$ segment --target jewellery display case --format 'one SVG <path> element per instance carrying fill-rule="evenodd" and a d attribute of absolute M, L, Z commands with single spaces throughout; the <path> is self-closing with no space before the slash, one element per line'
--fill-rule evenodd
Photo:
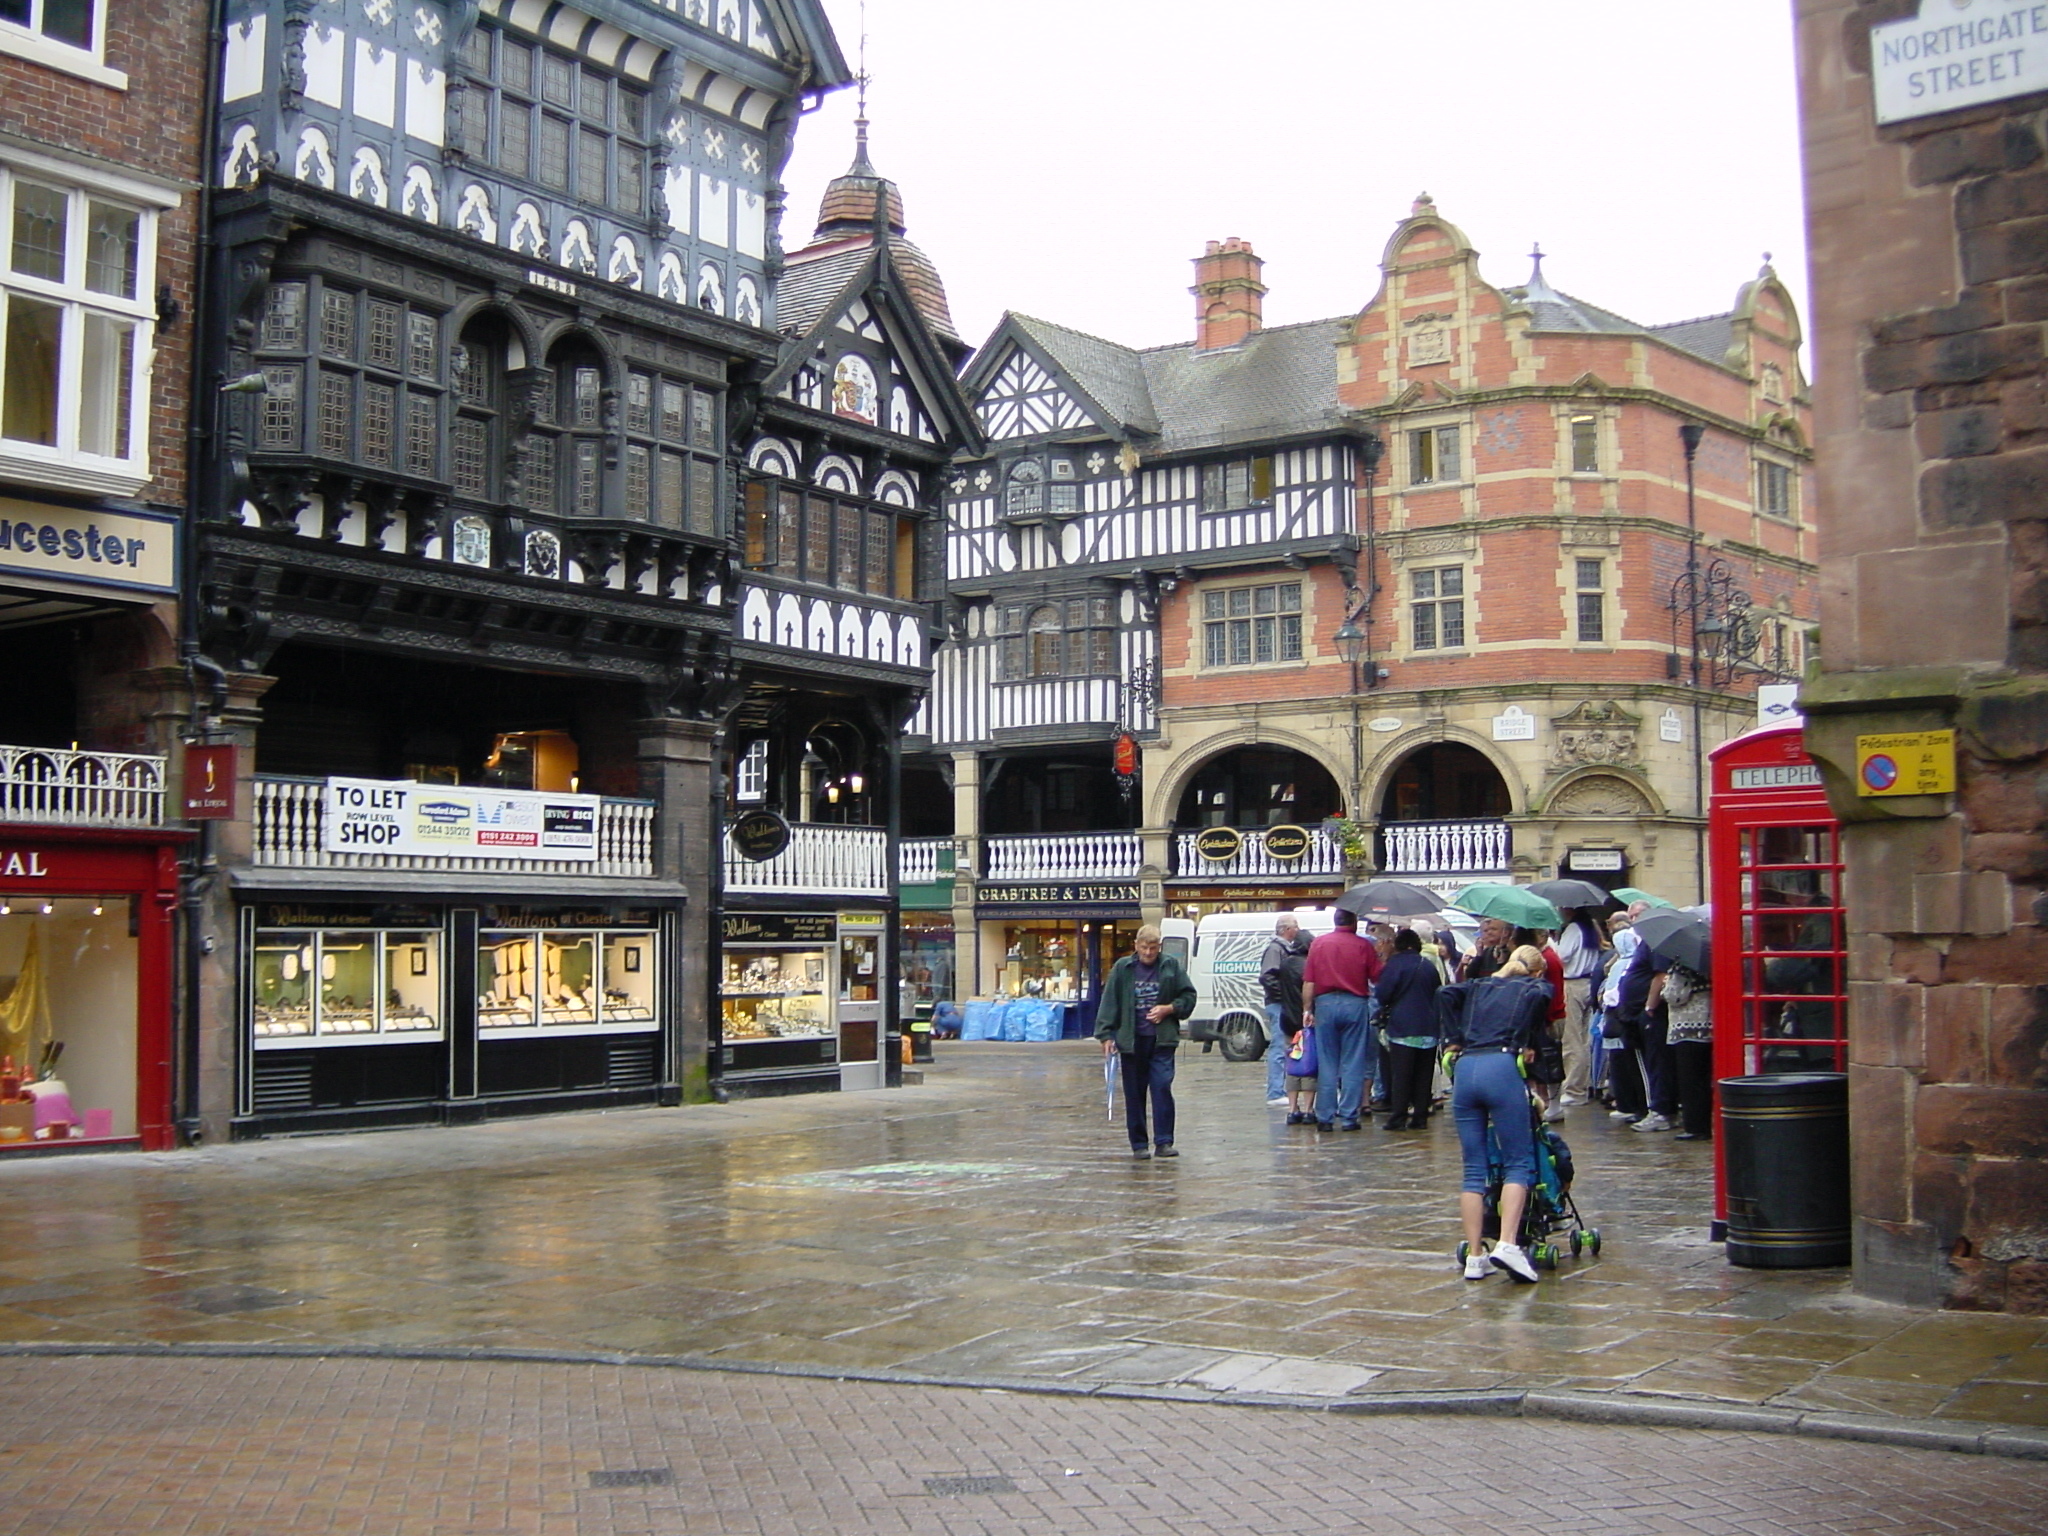
<path fill-rule="evenodd" d="M 429 931 L 370 929 L 330 930 L 257 929 L 249 974 L 252 1030 L 257 1048 L 432 1038 L 442 1034 L 441 934 Z"/>
<path fill-rule="evenodd" d="M 518 1031 L 536 1034 L 570 1031 L 652 1031 L 657 1029 L 655 932 L 645 929 L 560 931 L 495 929 L 481 932 L 477 949 L 478 1030 L 496 1039 Z"/>

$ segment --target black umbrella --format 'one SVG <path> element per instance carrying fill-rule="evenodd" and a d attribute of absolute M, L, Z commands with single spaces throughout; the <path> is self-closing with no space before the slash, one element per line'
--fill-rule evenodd
<path fill-rule="evenodd" d="M 1676 910 L 1658 910 L 1645 914 L 1634 922 L 1634 931 L 1659 957 L 1675 962 L 1703 975 L 1710 974 L 1711 957 L 1709 924 L 1706 919 L 1694 914 Z"/>
<path fill-rule="evenodd" d="M 1395 880 L 1377 880 L 1355 887 L 1343 893 L 1334 904 L 1337 909 L 1351 912 L 1363 918 L 1374 919 L 1433 915 L 1443 910 L 1443 902 L 1432 892 L 1423 887 Z"/>
<path fill-rule="evenodd" d="M 1570 878 L 1559 878 L 1543 881 L 1533 882 L 1528 889 L 1550 901 L 1559 909 L 1584 908 L 1603 909 L 1610 901 L 1609 892 L 1587 881 Z"/>

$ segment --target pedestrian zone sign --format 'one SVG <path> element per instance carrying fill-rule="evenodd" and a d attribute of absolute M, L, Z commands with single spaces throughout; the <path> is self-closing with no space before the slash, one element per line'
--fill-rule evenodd
<path fill-rule="evenodd" d="M 1955 731 L 1951 730 L 1857 736 L 1857 792 L 1862 797 L 1951 793 L 1956 787 Z"/>

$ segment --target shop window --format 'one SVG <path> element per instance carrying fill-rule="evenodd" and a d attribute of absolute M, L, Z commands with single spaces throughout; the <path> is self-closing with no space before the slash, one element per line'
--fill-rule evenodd
<path fill-rule="evenodd" d="M 441 934 L 432 931 L 365 929 L 320 930 L 258 929 L 249 968 L 253 1030 L 257 1047 L 435 1035 L 441 1031 Z"/>
<path fill-rule="evenodd" d="M 1213 668 L 1297 661 L 1302 657 L 1301 628 L 1302 589 L 1299 581 L 1256 586 L 1206 590 L 1203 594 L 1204 665 Z"/>
<path fill-rule="evenodd" d="M 511 1031 L 540 1034 L 561 1030 L 652 1030 L 657 1024 L 655 934 L 650 930 L 599 931 L 493 930 L 480 933 L 477 954 L 478 1025 L 489 1035 L 501 1038 Z"/>
<path fill-rule="evenodd" d="M 1455 425 L 1409 432 L 1410 484 L 1415 485 L 1452 482 L 1461 479 L 1461 429 Z"/>
<path fill-rule="evenodd" d="M 1201 510 L 1206 513 L 1239 509 L 1272 501 L 1274 485 L 1273 460 L 1269 455 L 1205 466 L 1201 468 Z"/>
<path fill-rule="evenodd" d="M 727 1043 L 828 1036 L 835 1032 L 827 989 L 827 954 L 823 948 L 738 946 L 724 945 L 721 996 L 722 1036 Z"/>
<path fill-rule="evenodd" d="M 1414 650 L 1461 649 L 1466 645 L 1466 622 L 1464 573 L 1461 565 L 1411 571 L 1410 576 L 1411 645 Z"/>
<path fill-rule="evenodd" d="M 1600 472 L 1598 433 L 1598 417 L 1590 414 L 1573 415 L 1569 421 L 1570 437 L 1571 469 L 1574 474 L 1596 474 Z"/>
<path fill-rule="evenodd" d="M 1604 562 L 1597 559 L 1577 559 L 1576 564 L 1576 639 L 1581 644 L 1604 643 L 1606 639 L 1604 617 Z"/>
<path fill-rule="evenodd" d="M 493 26 L 481 24 L 466 38 L 461 59 L 468 78 L 461 96 L 459 140 L 465 156 L 495 166 L 509 175 L 591 205 L 610 206 L 634 218 L 646 215 L 649 111 L 645 91 L 614 75 Z"/>
<path fill-rule="evenodd" d="M 4 211 L 4 260 L 0 260 L 0 464 L 41 484 L 131 495 L 147 477 L 147 407 L 154 332 L 155 210 L 115 195 L 0 164 L 0 211 Z"/>
<path fill-rule="evenodd" d="M 64 1140 L 132 1137 L 137 1134 L 137 940 L 131 934 L 131 909 L 128 897 L 62 897 L 0 892 L 0 1039 L 6 1043 L 0 1078 L 0 1149 Z"/>

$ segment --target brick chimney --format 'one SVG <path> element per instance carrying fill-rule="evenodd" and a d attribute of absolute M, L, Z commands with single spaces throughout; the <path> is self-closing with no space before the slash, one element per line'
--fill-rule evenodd
<path fill-rule="evenodd" d="M 1201 352 L 1238 346 L 1262 327 L 1262 298 L 1267 290 L 1260 281 L 1263 264 L 1248 243 L 1234 236 L 1222 241 L 1209 241 L 1203 256 L 1195 260 L 1197 282 L 1190 292 L 1196 297 L 1197 347 Z"/>

